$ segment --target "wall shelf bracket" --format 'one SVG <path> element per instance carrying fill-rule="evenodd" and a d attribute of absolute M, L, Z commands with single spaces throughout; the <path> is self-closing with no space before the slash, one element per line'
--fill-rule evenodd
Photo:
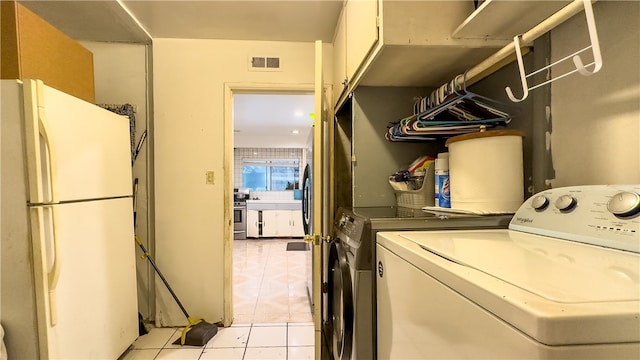
<path fill-rule="evenodd" d="M 584 76 L 588 76 L 596 73 L 602 68 L 602 59 L 592 7 L 591 0 L 583 0 L 584 7 L 591 44 L 588 46 L 553 63 L 528 74 L 525 73 L 524 65 L 520 45 L 521 35 L 516 35 L 513 42 L 516 54 L 522 87 L 523 95 L 519 98 L 515 97 L 510 87 L 506 87 L 505 91 L 512 102 L 521 102 L 527 98 L 529 91 L 545 85 L 562 78 L 577 72 Z M 572 59 L 576 68 L 572 70 L 536 85 L 529 87 L 527 79 L 528 78 L 549 69 L 554 66 L 567 60 Z M 591 49 L 594 60 L 585 66 L 580 54 Z M 588 67 L 593 65 L 593 70 L 587 70 Z"/>

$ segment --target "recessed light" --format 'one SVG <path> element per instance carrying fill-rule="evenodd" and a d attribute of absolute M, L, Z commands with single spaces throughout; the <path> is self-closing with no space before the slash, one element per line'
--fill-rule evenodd
<path fill-rule="evenodd" d="M 295 134 L 299 134 L 299 131 L 297 130 L 293 130 L 292 133 Z"/>
<path fill-rule="evenodd" d="M 294 114 L 296 117 L 302 117 L 304 114 L 304 112 L 299 110 L 297 111 L 295 111 Z"/>

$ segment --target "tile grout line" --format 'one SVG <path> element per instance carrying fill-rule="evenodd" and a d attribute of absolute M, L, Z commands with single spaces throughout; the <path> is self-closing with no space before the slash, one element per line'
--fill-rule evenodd
<path fill-rule="evenodd" d="M 248 333 L 246 342 L 244 348 L 243 354 L 242 356 L 242 360 L 244 360 L 246 356 L 247 352 L 248 345 L 249 343 L 249 339 L 250 339 L 253 328 L 253 321 L 250 325 L 249 329 L 249 333 Z"/>

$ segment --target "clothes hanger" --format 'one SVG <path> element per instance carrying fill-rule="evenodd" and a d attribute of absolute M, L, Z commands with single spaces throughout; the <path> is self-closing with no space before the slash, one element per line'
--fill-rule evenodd
<path fill-rule="evenodd" d="M 416 119 L 420 125 L 433 125 L 432 121 L 453 121 L 452 125 L 457 125 L 456 121 L 464 121 L 481 120 L 485 121 L 498 120 L 503 120 L 510 117 L 508 114 L 495 108 L 492 104 L 501 104 L 500 102 L 472 92 L 466 88 L 466 82 L 467 70 L 465 73 L 458 75 L 451 81 L 445 84 L 432 93 L 437 93 L 436 97 L 441 100 L 439 104 L 424 112 L 419 114 Z M 454 113 L 451 119 L 437 119 L 435 118 L 444 112 Z"/>

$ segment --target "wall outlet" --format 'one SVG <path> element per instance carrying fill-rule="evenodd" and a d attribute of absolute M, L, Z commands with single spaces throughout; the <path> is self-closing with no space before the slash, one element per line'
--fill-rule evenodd
<path fill-rule="evenodd" d="M 207 171 L 206 174 L 206 184 L 209 184 L 213 185 L 215 180 L 214 171 Z"/>

